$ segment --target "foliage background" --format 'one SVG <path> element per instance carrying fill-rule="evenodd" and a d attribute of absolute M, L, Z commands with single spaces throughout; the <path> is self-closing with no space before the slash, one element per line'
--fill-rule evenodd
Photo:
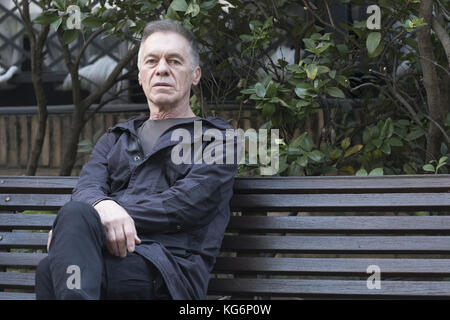
<path fill-rule="evenodd" d="M 232 0 L 114 1 L 100 1 L 100 7 L 93 11 L 89 0 L 60 0 L 51 2 L 41 1 L 46 11 L 37 22 L 60 30 L 65 43 L 69 44 L 80 31 L 85 38 L 101 29 L 104 35 L 138 40 L 146 22 L 165 17 L 178 20 L 196 34 L 202 47 L 201 56 L 203 75 L 200 85 L 193 90 L 192 107 L 198 115 L 212 115 L 207 105 L 213 103 L 219 105 L 231 102 L 257 109 L 265 121 L 263 128 L 280 128 L 280 169 L 277 175 L 361 175 L 436 173 L 448 173 L 450 118 L 449 112 L 450 64 L 450 0 L 385 0 L 373 1 L 351 0 L 282 0 L 242 1 Z M 69 4 L 76 4 L 82 8 L 82 30 L 69 30 L 65 26 L 70 16 L 65 10 Z M 381 10 L 380 30 L 368 30 L 366 8 L 372 4 L 377 4 Z M 260 175 L 258 166 L 241 165 L 239 175 Z M 83 152 L 89 143 L 83 141 Z"/>

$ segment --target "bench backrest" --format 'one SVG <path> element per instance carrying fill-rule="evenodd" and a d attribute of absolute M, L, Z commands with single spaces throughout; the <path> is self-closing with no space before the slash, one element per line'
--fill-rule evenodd
<path fill-rule="evenodd" d="M 425 175 L 419 176 L 348 177 L 300 177 L 236 178 L 231 206 L 233 213 L 222 246 L 222 255 L 218 258 L 209 287 L 209 295 L 241 297 L 255 296 L 308 297 L 381 297 L 450 297 L 450 282 L 440 281 L 450 276 L 450 216 L 445 215 L 450 209 L 450 175 Z M 0 177 L 0 229 L 0 273 L 0 298 L 33 298 L 34 273 L 30 272 L 45 255 L 47 233 L 56 215 L 39 213 L 23 214 L 23 210 L 57 210 L 70 199 L 70 194 L 78 177 Z M 369 289 L 367 279 L 377 267 L 381 274 L 381 289 Z M 22 289 L 28 293 L 9 292 L 11 289 Z M 42 249 L 41 253 L 25 252 L 30 249 Z M 45 232 L 29 232 L 33 230 L 42 230 Z"/>

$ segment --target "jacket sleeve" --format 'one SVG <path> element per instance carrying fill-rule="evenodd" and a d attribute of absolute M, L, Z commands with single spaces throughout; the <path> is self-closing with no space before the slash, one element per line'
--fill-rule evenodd
<path fill-rule="evenodd" d="M 229 212 L 229 204 L 232 194 L 234 182 L 234 177 L 237 172 L 237 164 L 195 164 L 191 166 L 187 174 L 181 179 L 175 182 L 173 186 L 160 193 L 150 194 L 145 196 L 128 194 L 117 201 L 123 206 L 134 220 L 138 232 L 145 232 L 146 234 L 179 232 L 206 225 L 220 212 Z"/>
<path fill-rule="evenodd" d="M 83 202 L 93 206 L 99 201 L 107 199 L 113 199 L 108 196 L 110 193 L 110 184 L 107 166 L 107 156 L 115 142 L 115 138 L 113 133 L 105 133 L 96 144 L 91 154 L 89 161 L 84 165 L 77 184 L 72 193 L 71 200 Z"/>

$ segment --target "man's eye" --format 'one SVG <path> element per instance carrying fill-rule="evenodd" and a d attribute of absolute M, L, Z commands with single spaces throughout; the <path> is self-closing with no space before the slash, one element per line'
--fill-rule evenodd
<path fill-rule="evenodd" d="M 155 64 L 156 63 L 156 59 L 148 59 L 146 62 L 146 63 L 151 64 Z"/>
<path fill-rule="evenodd" d="M 177 65 L 181 63 L 177 60 L 170 60 L 169 63 L 172 64 Z"/>

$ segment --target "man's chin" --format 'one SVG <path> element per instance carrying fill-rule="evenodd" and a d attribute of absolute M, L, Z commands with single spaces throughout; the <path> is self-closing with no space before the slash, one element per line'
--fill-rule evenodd
<path fill-rule="evenodd" d="M 170 107 L 175 104 L 175 100 L 170 97 L 159 97 L 151 100 L 154 105 L 164 108 L 166 108 Z"/>

